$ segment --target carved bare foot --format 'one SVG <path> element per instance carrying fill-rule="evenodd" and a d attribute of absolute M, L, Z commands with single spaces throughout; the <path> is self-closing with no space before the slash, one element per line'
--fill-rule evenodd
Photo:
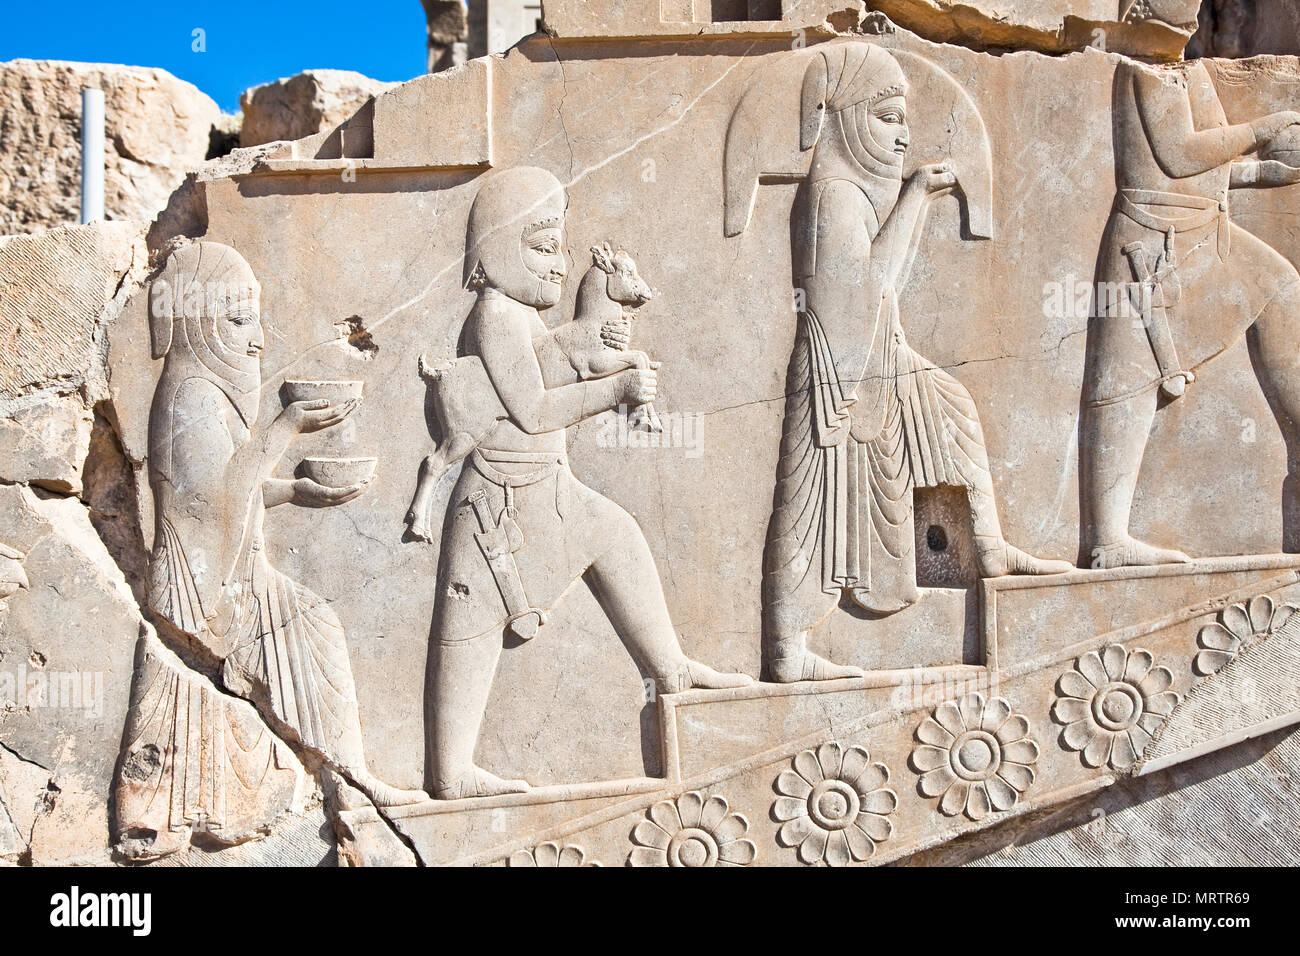
<path fill-rule="evenodd" d="M 922 596 L 919 589 L 890 601 L 879 600 L 870 590 L 863 588 L 851 588 L 850 593 L 851 600 L 859 607 L 876 614 L 889 614 L 896 613 L 919 602 Z"/>
<path fill-rule="evenodd" d="M 665 677 L 660 678 L 658 682 L 662 693 L 677 693 L 693 688 L 721 689 L 746 686 L 753 683 L 752 678 L 744 674 L 726 673 L 720 672 L 698 662 L 688 660 L 675 672 Z"/>
<path fill-rule="evenodd" d="M 437 785 L 434 791 L 435 798 L 446 800 L 491 796 L 530 791 L 530 785 L 522 779 L 505 779 L 478 767 L 473 767 L 450 783 Z"/>
<path fill-rule="evenodd" d="M 140 827 L 128 827 L 124 833 L 118 847 L 119 851 L 129 859 L 137 861 L 151 861 L 185 849 L 190 845 L 191 830 L 188 826 L 177 830 L 157 830 Z"/>
<path fill-rule="evenodd" d="M 997 577 L 1014 574 L 1046 575 L 1063 573 L 1076 569 L 1069 561 L 1038 558 L 1019 549 L 1000 539 L 977 539 L 981 577 Z"/>
<path fill-rule="evenodd" d="M 1191 558 L 1182 551 L 1157 547 L 1127 536 L 1124 540 L 1095 547 L 1092 551 L 1093 567 L 1099 569 L 1113 568 L 1127 566 L 1143 566 L 1191 562 Z"/>
<path fill-rule="evenodd" d="M 857 667 L 835 664 L 809 651 L 805 650 L 796 656 L 769 660 L 766 665 L 768 681 L 779 683 L 790 683 L 802 681 L 821 681 L 864 676 L 865 672 Z"/>
<path fill-rule="evenodd" d="M 376 806 L 391 807 L 422 803 L 431 799 L 424 790 L 402 789 L 385 783 L 366 771 L 355 778 L 356 785 Z"/>

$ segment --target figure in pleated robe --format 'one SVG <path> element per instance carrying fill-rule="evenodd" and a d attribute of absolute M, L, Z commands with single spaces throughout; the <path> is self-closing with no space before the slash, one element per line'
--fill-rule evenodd
<path fill-rule="evenodd" d="M 150 564 L 149 603 L 153 610 L 205 648 L 221 665 L 222 683 L 229 690 L 252 701 L 279 733 L 313 751 L 328 771 L 354 785 L 379 806 L 427 800 L 423 791 L 393 788 L 372 776 L 366 767 L 356 695 L 343 629 L 337 616 L 322 599 L 276 570 L 267 558 L 263 536 L 265 509 L 290 502 L 319 506 L 338 505 L 364 492 L 365 484 L 330 489 L 308 479 L 279 479 L 271 476 L 296 435 L 338 424 L 352 412 L 356 403 L 296 402 L 265 428 L 257 427 L 264 334 L 260 319 L 260 287 L 247 262 L 232 248 L 212 242 L 187 243 L 172 252 L 151 290 L 150 310 L 154 355 L 165 358 L 149 421 L 149 463 L 156 515 L 155 544 Z M 209 735 L 193 745 L 219 753 L 224 742 Z M 151 692 L 138 673 L 132 701 Z M 188 756 L 176 753 L 176 765 L 183 766 Z"/>
<path fill-rule="evenodd" d="M 834 44 L 812 59 L 802 89 L 801 147 L 814 150 L 809 175 L 800 188 L 794 208 L 794 280 L 804 297 L 788 372 L 784 423 L 773 508 L 765 547 L 763 587 L 764 668 L 767 678 L 778 682 L 857 676 L 859 669 L 832 664 L 807 650 L 808 633 L 847 595 L 861 608 L 880 614 L 895 613 L 919 600 L 915 566 L 912 492 L 916 487 L 955 486 L 966 489 L 982 575 L 1068 571 L 1068 562 L 1039 560 L 1007 544 L 1002 536 L 981 426 L 972 397 L 957 380 L 910 349 L 900 321 L 898 294 L 916 250 L 929 198 L 953 190 L 957 180 L 945 163 L 922 167 L 904 183 L 901 172 L 908 141 L 905 76 L 889 52 L 866 43 Z"/>
<path fill-rule="evenodd" d="M 131 700 L 123 736 L 122 759 L 115 783 L 113 801 L 117 847 L 131 860 L 155 859 L 186 848 L 199 830 L 218 843 L 238 844 L 258 836 L 300 800 L 302 770 L 288 748 L 268 730 L 251 705 L 225 694 L 166 650 L 153 632 L 147 632 L 137 644 Z"/>

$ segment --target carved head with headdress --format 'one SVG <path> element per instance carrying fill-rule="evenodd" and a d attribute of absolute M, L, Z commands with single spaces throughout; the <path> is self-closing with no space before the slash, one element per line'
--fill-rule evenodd
<path fill-rule="evenodd" d="M 816 149 L 809 173 L 810 182 L 825 178 L 848 178 L 862 186 L 881 220 L 887 217 L 901 189 L 904 159 L 910 140 L 906 109 L 907 82 L 901 67 L 889 52 L 873 44 L 856 42 L 829 45 L 812 58 L 804 74 L 801 97 L 800 150 Z"/>
<path fill-rule="evenodd" d="M 471 207 L 467 230 L 465 265 L 465 287 L 475 290 L 494 289 L 521 303 L 543 310 L 557 304 L 561 297 L 563 280 L 566 273 L 563 248 L 563 229 L 567 200 L 563 187 L 553 174 L 536 167 L 516 167 L 487 173 Z"/>
<path fill-rule="evenodd" d="M 175 395 L 182 385 L 195 379 L 207 380 L 225 394 L 248 427 L 256 420 L 261 380 L 260 355 L 265 342 L 260 313 L 260 286 L 248 262 L 231 247 L 215 242 L 183 241 L 173 246 L 152 283 L 148 300 L 153 358 L 165 358 L 163 373 L 157 389 L 150 422 L 151 452 L 159 466 L 169 466 L 169 450 L 154 447 L 154 437 L 169 435 Z"/>

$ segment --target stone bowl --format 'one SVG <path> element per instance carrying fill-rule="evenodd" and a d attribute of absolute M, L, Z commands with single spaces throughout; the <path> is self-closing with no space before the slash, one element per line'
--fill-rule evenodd
<path fill-rule="evenodd" d="M 304 475 L 321 485 L 331 488 L 343 488 L 358 484 L 368 479 L 374 474 L 377 462 L 376 457 L 346 458 L 307 457 L 303 459 L 301 469 Z"/>
<path fill-rule="evenodd" d="M 281 388 L 285 405 L 300 401 L 328 400 L 331 405 L 339 405 L 349 400 L 362 398 L 363 382 L 359 381 L 290 380 L 286 380 Z"/>

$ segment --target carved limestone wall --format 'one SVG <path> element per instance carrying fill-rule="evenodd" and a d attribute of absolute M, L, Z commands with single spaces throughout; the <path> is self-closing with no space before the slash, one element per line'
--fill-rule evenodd
<path fill-rule="evenodd" d="M 1294 474 L 1300 382 L 1292 366 L 1299 277 L 1300 116 L 1293 58 L 1155 64 L 1104 49 L 999 55 L 921 36 L 878 16 L 788 4 L 783 11 L 612 6 L 587 21 L 558 1 L 545 11 L 553 35 L 385 90 L 329 131 L 234 153 L 191 174 L 146 234 L 71 230 L 13 247 L 4 268 L 48 281 L 6 319 L 15 335 L 59 337 L 60 362 L 24 379 L 44 351 L 10 365 L 5 425 L 54 449 L 17 442 L 20 470 L 0 490 L 0 674 L 40 672 L 70 707 L 24 699 L 0 712 L 0 856 L 21 862 L 335 861 L 342 864 L 699 866 L 1090 862 L 1294 862 L 1294 727 L 1300 719 L 1300 511 Z M 1152 3 L 1105 21 L 1188 26 L 1178 7 Z M 59 243 L 106 250 L 92 267 L 63 268 Z M 67 405 L 84 418 L 67 436 L 36 421 Z M 71 748 L 89 719 L 117 730 Z"/>

